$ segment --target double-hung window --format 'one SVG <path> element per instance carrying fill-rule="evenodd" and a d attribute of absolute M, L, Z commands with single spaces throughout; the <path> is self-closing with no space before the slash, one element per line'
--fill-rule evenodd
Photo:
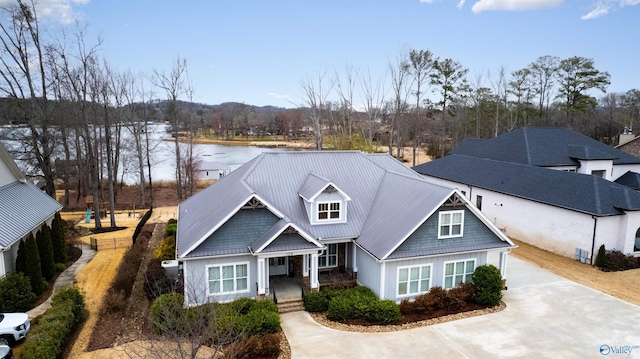
<path fill-rule="evenodd" d="M 470 260 L 466 260 L 453 262 L 445 262 L 444 273 L 444 288 L 448 289 L 456 287 L 459 283 L 468 283 L 472 282 L 472 276 L 475 269 L 475 258 Z"/>
<path fill-rule="evenodd" d="M 240 292 L 248 291 L 248 263 L 238 263 L 234 264 L 214 266 L 208 266 L 207 270 L 208 278 L 208 294 L 213 295 L 218 294 Z"/>
<path fill-rule="evenodd" d="M 455 211 L 445 211 L 439 213 L 439 227 L 438 238 L 450 238 L 461 237 L 463 234 L 464 210 L 457 210 Z"/>
<path fill-rule="evenodd" d="M 318 256 L 318 268 L 328 268 L 337 266 L 337 244 L 328 244 L 326 249 L 323 253 Z"/>
<path fill-rule="evenodd" d="M 340 213 L 341 201 L 334 201 L 332 202 L 324 202 L 318 203 L 318 221 L 326 221 L 341 220 L 341 211 Z"/>
<path fill-rule="evenodd" d="M 430 288 L 431 278 L 431 265 L 423 265 L 425 266 L 402 267 L 398 267 L 398 282 L 397 293 L 398 297 L 404 296 L 415 295 L 428 292 Z"/>

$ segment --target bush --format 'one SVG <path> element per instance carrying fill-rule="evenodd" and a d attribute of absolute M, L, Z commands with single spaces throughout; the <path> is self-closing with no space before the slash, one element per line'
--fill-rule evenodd
<path fill-rule="evenodd" d="M 325 292 L 311 292 L 306 295 L 304 299 L 305 310 L 309 312 L 323 312 L 327 310 L 329 301 L 328 297 Z"/>
<path fill-rule="evenodd" d="M 230 308 L 233 313 L 238 313 L 238 315 L 245 315 L 249 313 L 252 309 L 256 302 L 256 301 L 250 298 L 244 297 L 242 297 L 237 299 L 230 303 Z"/>
<path fill-rule="evenodd" d="M 459 287 L 451 288 L 447 293 L 446 307 L 448 311 L 456 311 L 462 308 L 466 305 L 468 295 L 465 289 L 461 286 Z"/>
<path fill-rule="evenodd" d="M 276 334 L 267 334 L 260 336 L 253 336 L 231 345 L 228 351 L 233 356 L 240 359 L 246 359 L 266 357 L 266 358 L 277 357 L 280 352 L 280 336 Z"/>
<path fill-rule="evenodd" d="M 124 291 L 117 291 L 110 289 L 104 298 L 103 306 L 101 311 L 108 313 L 116 313 L 123 310 L 126 306 L 127 302 L 127 299 Z"/>
<path fill-rule="evenodd" d="M 164 294 L 158 297 L 153 303 L 151 307 L 151 315 L 153 328 L 156 333 L 164 333 L 176 330 L 183 314 L 183 310 L 184 296 L 176 293 L 171 293 L 167 294 Z"/>
<path fill-rule="evenodd" d="M 629 270 L 630 269 L 635 269 L 640 267 L 639 264 L 638 259 L 631 255 L 626 255 L 621 252 L 616 250 L 612 250 L 607 252 L 606 256 L 605 265 L 603 269 L 608 272 Z"/>
<path fill-rule="evenodd" d="M 327 315 L 329 319 L 335 320 L 362 319 L 366 319 L 368 314 L 370 302 L 371 303 L 379 300 L 375 294 L 367 287 L 361 286 L 357 286 L 349 289 L 335 291 L 337 294 L 330 299 L 328 305 L 328 311 Z"/>
<path fill-rule="evenodd" d="M 447 291 L 440 286 L 436 286 L 431 288 L 428 292 L 420 296 L 416 297 L 416 303 L 417 309 L 421 311 L 430 310 L 435 310 L 442 309 L 446 308 L 447 302 Z"/>
<path fill-rule="evenodd" d="M 127 298 L 131 293 L 132 287 L 135 281 L 144 253 L 144 248 L 138 245 L 133 245 L 126 252 L 119 266 L 111 288 L 119 292 L 123 290 Z"/>
<path fill-rule="evenodd" d="M 145 282 L 144 289 L 148 299 L 153 300 L 157 298 L 158 296 L 176 291 L 177 288 L 171 278 L 167 277 L 166 270 L 161 266 L 161 261 L 156 259 L 150 262 L 145 273 Z"/>
<path fill-rule="evenodd" d="M 67 259 L 66 243 L 65 232 L 65 226 L 64 222 L 61 218 L 59 212 L 56 212 L 51 228 L 51 236 L 53 248 L 54 260 L 57 263 L 66 263 Z"/>
<path fill-rule="evenodd" d="M 602 268 L 606 267 L 606 253 L 605 246 L 606 245 L 602 244 L 599 249 L 595 260 L 595 266 Z"/>
<path fill-rule="evenodd" d="M 156 258 L 161 261 L 166 260 L 174 260 L 176 255 L 175 250 L 176 252 L 176 240 L 175 235 L 165 237 L 158 248 L 154 250 L 154 254 Z"/>
<path fill-rule="evenodd" d="M 390 300 L 377 300 L 370 303 L 368 307 L 365 320 L 366 319 L 373 322 L 383 324 L 389 324 L 397 322 L 401 319 L 401 312 L 399 307 L 394 301 Z"/>
<path fill-rule="evenodd" d="M 170 222 L 172 221 L 168 222 L 165 232 L 165 236 L 175 236 L 177 231 L 177 222 Z"/>
<path fill-rule="evenodd" d="M 502 290 L 504 287 L 504 282 L 501 274 L 498 268 L 490 264 L 488 265 L 483 265 L 476 268 L 472 276 L 472 279 L 476 289 L 475 294 L 477 304 L 493 306 L 498 304 L 502 298 Z"/>
<path fill-rule="evenodd" d="M 19 244 L 16 258 L 15 267 L 16 272 L 20 272 L 25 273 L 27 264 L 26 263 L 27 259 L 26 258 L 26 248 L 25 246 L 26 240 L 21 240 Z"/>
<path fill-rule="evenodd" d="M 54 267 L 56 272 L 59 273 L 63 272 L 66 269 L 66 265 L 63 263 L 55 263 Z"/>
<path fill-rule="evenodd" d="M 255 309 L 250 311 L 242 317 L 242 322 L 244 322 L 244 327 L 247 328 L 246 334 L 249 336 L 269 334 L 278 332 L 280 329 L 280 318 L 279 313 L 264 309 Z"/>
<path fill-rule="evenodd" d="M 262 300 L 258 301 L 255 301 L 255 302 L 252 307 L 253 310 L 260 310 L 265 309 L 263 310 L 271 311 L 277 313 L 279 313 L 278 307 L 273 301 L 269 300 Z"/>
<path fill-rule="evenodd" d="M 23 312 L 32 308 L 36 297 L 32 291 L 29 279 L 22 273 L 14 272 L 16 273 L 10 273 L 0 279 L 0 312 Z"/>
<path fill-rule="evenodd" d="M 37 326 L 33 328 L 21 350 L 20 357 L 28 358 L 49 359 L 56 359 L 62 351 L 62 345 L 82 318 L 82 314 L 84 309 L 84 297 L 76 287 L 62 290 L 55 295 L 52 300 L 52 306 L 40 319 Z"/>

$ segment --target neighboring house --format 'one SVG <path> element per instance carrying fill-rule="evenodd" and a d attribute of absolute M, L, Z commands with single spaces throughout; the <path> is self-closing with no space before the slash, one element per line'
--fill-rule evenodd
<path fill-rule="evenodd" d="M 458 190 L 432 184 L 388 155 L 369 155 L 354 151 L 300 152 L 264 153 L 179 205 L 177 244 L 177 260 L 182 263 L 186 306 L 211 301 L 226 301 L 241 297 L 261 298 L 272 294 L 274 279 L 298 281 L 308 290 L 318 290 L 323 284 L 321 278 L 329 272 L 338 275 L 345 275 L 370 288 L 381 298 L 399 300 L 427 292 L 433 286 L 452 287 L 469 280 L 475 267 L 488 263 L 496 265 L 505 277 L 507 256 L 514 245 L 503 233 L 466 200 Z"/>
<path fill-rule="evenodd" d="M 20 241 L 26 239 L 31 232 L 35 235 L 44 223 L 51 224 L 55 214 L 62 208 L 60 204 L 27 180 L 18 168 L 4 147 L 0 143 L 0 277 L 10 272 L 14 271 L 17 252 Z"/>
<path fill-rule="evenodd" d="M 208 179 L 212 179 L 217 180 L 221 178 L 230 173 L 231 169 L 230 167 L 226 165 L 219 162 L 209 161 L 211 162 L 202 162 L 200 165 L 198 170 L 200 175 L 199 178 L 204 180 Z"/>
<path fill-rule="evenodd" d="M 551 251 L 587 262 L 592 262 L 594 253 L 603 243 L 606 248 L 640 255 L 640 192 L 636 191 L 640 186 L 640 159 L 567 129 L 559 128 L 523 128 L 489 140 L 465 140 L 445 157 L 414 167 L 417 172 L 423 174 L 429 182 L 459 188 L 497 226 L 509 236 Z"/>

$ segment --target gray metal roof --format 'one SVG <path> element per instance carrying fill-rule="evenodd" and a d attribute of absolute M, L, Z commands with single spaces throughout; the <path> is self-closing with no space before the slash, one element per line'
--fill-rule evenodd
<path fill-rule="evenodd" d="M 195 248 L 254 195 L 282 218 L 286 217 L 303 232 L 316 239 L 358 239 L 358 244 L 380 258 L 394 247 L 452 194 L 452 189 L 430 184 L 419 175 L 388 155 L 368 155 L 358 151 L 289 151 L 264 153 L 209 187 L 183 202 L 179 208 L 179 222 L 177 238 L 178 257 L 182 258 Z M 347 223 L 311 225 L 300 192 L 318 188 L 316 181 L 309 182 L 311 172 L 317 179 L 328 180 L 351 198 L 347 210 Z"/>
<path fill-rule="evenodd" d="M 579 165 L 579 159 L 612 159 L 614 164 L 640 164 L 640 158 L 634 156 L 566 128 L 524 127 L 491 139 L 484 140 L 474 139 L 465 140 L 448 153 L 530 165 L 543 167 L 560 166 L 570 166 Z"/>
<path fill-rule="evenodd" d="M 308 201 L 311 201 L 317 194 L 323 190 L 330 184 L 330 180 L 323 177 L 313 172 L 310 172 L 307 177 L 299 191 L 299 195 Z"/>
<path fill-rule="evenodd" d="M 59 203 L 28 181 L 26 182 L 16 182 L 0 187 L 0 249 L 8 247 L 14 244 L 19 240 L 28 235 L 29 232 L 39 227 L 48 219 L 61 209 L 62 207 Z"/>
<path fill-rule="evenodd" d="M 623 215 L 625 210 L 633 211 L 640 210 L 640 193 L 630 188 L 604 179 L 596 176 L 550 169 L 526 165 L 458 155 L 449 155 L 442 158 L 414 167 L 418 173 L 478 187 L 555 206 L 598 216 Z"/>

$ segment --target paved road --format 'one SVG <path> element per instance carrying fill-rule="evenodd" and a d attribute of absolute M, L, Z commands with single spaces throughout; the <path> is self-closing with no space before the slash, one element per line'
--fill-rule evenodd
<path fill-rule="evenodd" d="M 509 290 L 503 293 L 507 308 L 502 312 L 425 327 L 390 333 L 354 333 L 337 331 L 320 326 L 305 312 L 295 312 L 282 315 L 282 326 L 291 346 L 293 359 L 318 358 L 494 358 L 640 358 L 640 307 L 631 304 L 565 279 L 519 259 L 510 256 L 507 283 Z M 620 354 L 610 351 L 629 346 L 630 354 Z"/>

